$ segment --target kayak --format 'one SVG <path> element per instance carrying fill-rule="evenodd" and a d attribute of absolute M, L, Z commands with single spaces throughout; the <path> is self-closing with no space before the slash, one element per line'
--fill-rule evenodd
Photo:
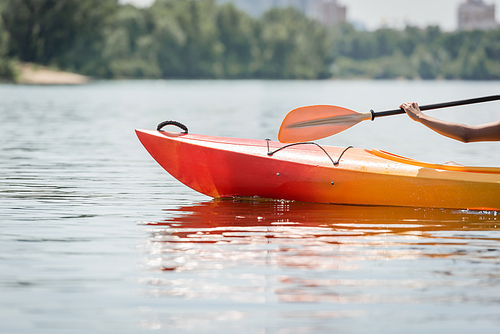
<path fill-rule="evenodd" d="M 214 198 L 247 197 L 256 197 L 318 203 L 378 206 L 420 207 L 500 211 L 500 168 L 488 167 L 472 167 L 426 163 L 375 149 L 370 150 L 351 147 L 329 147 L 310 142 L 285 145 L 277 141 L 230 138 L 161 131 L 136 129 L 137 136 L 150 155 L 173 177 L 194 190 Z"/>

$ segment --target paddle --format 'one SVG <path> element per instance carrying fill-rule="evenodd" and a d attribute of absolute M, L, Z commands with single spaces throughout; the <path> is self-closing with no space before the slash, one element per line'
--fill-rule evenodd
<path fill-rule="evenodd" d="M 377 112 L 371 111 L 361 113 L 342 107 L 327 105 L 314 105 L 296 108 L 289 112 L 283 121 L 280 128 L 278 136 L 279 141 L 285 143 L 290 143 L 315 140 L 333 135 L 345 130 L 365 120 L 373 120 L 378 117 L 402 114 L 406 113 L 403 109 L 399 109 Z M 420 106 L 421 111 L 464 105 L 500 100 L 500 95 L 495 95 L 483 97 L 428 105 Z"/>

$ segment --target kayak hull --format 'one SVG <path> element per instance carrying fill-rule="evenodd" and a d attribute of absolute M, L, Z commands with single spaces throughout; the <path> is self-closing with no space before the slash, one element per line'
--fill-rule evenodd
<path fill-rule="evenodd" d="M 355 148 L 321 147 L 310 144 L 293 145 L 271 155 L 267 154 L 284 146 L 280 143 L 262 140 L 241 139 L 173 133 L 148 130 L 135 130 L 140 141 L 155 160 L 175 178 L 194 190 L 214 198 L 254 196 L 308 202 L 359 205 L 371 205 L 493 210 L 500 210 L 500 168 L 465 167 L 427 164 L 381 151 Z"/>

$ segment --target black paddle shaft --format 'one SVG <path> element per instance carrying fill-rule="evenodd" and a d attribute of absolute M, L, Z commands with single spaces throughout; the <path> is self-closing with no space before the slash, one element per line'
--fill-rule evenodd
<path fill-rule="evenodd" d="M 490 96 L 483 97 L 470 99 L 454 101 L 450 102 L 434 104 L 419 106 L 422 111 L 436 109 L 465 105 L 486 102 L 500 100 L 500 95 L 494 95 Z M 394 115 L 400 114 L 404 114 L 406 112 L 402 108 L 398 109 L 378 112 L 371 110 L 372 116 L 372 121 L 376 117 Z"/>

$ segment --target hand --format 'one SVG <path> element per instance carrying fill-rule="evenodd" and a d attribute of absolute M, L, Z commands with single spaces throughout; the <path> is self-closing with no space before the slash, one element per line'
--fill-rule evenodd
<path fill-rule="evenodd" d="M 418 122 L 420 118 L 423 114 L 420 109 L 417 103 L 415 102 L 409 103 L 411 102 L 407 102 L 400 105 L 400 107 L 407 113 L 410 118 Z"/>

